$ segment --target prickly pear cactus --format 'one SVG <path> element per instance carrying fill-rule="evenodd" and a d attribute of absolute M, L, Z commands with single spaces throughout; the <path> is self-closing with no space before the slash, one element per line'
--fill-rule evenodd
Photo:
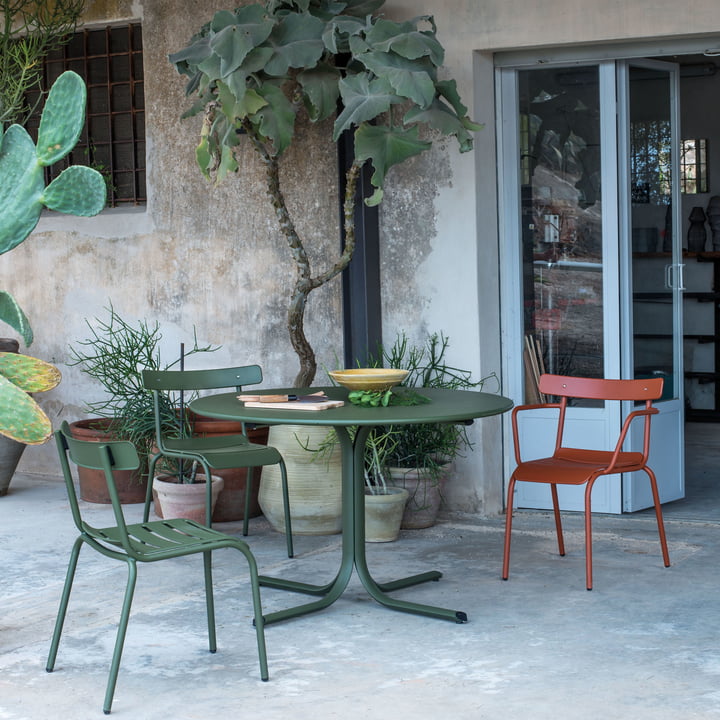
<path fill-rule="evenodd" d="M 7 252 L 23 242 L 36 226 L 43 208 L 76 215 L 89 216 L 98 214 L 106 204 L 106 186 L 102 174 L 86 166 L 71 166 L 65 169 L 46 187 L 43 169 L 66 156 L 76 144 L 84 123 L 86 88 L 82 79 L 74 72 L 65 72 L 53 84 L 41 116 L 37 146 L 24 128 L 14 124 L 3 133 L 0 126 L 0 254 Z M 28 393 L 52 389 L 60 380 L 60 371 L 52 365 L 35 358 L 0 352 L 0 433 L 26 444 L 40 444 L 50 436 L 52 429 L 50 420 Z M 31 345 L 33 335 L 27 318 L 10 293 L 0 290 L 0 319 L 22 335 L 26 344 Z"/>
<path fill-rule="evenodd" d="M 83 126 L 86 97 L 85 84 L 76 73 L 69 71 L 62 74 L 52 86 L 42 113 L 38 134 L 37 147 L 25 129 L 19 125 L 13 125 L 4 133 L 0 147 L 0 254 L 9 251 L 25 240 L 36 226 L 44 207 L 66 213 L 84 216 L 97 215 L 106 203 L 106 186 L 102 175 L 95 170 L 84 166 L 72 166 L 66 169 L 46 187 L 44 177 L 44 168 L 65 157 L 76 144 Z"/>
<path fill-rule="evenodd" d="M 48 390 L 53 388 L 60 382 L 61 376 L 60 371 L 53 365 L 32 357 L 11 353 L 0 353 L 0 433 L 26 444 L 42 444 L 52 432 L 52 426 L 49 419 L 32 397 L 28 393 Z"/>

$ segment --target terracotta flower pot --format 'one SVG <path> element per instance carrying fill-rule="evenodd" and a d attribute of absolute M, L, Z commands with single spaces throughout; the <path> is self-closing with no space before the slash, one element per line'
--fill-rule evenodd
<path fill-rule="evenodd" d="M 179 483 L 166 476 L 156 476 L 153 481 L 153 492 L 160 509 L 162 518 L 167 519 L 180 518 L 192 520 L 205 525 L 206 515 L 206 490 L 205 475 L 197 474 L 195 483 Z M 223 478 L 216 476 L 212 476 L 212 507 L 215 507 L 219 494 L 223 487 Z"/>
<path fill-rule="evenodd" d="M 430 527 L 436 523 L 442 501 L 442 486 L 446 479 L 448 466 L 442 469 L 440 475 L 436 476 L 424 469 L 391 467 L 387 469 L 394 485 L 408 490 L 409 498 L 404 511 L 401 528 L 406 529 L 418 529 Z"/>
<path fill-rule="evenodd" d="M 142 474 L 142 468 L 135 471 L 115 471 L 113 475 L 121 504 L 125 504 L 145 502 L 147 477 Z M 80 499 L 89 502 L 107 504 L 111 502 L 107 488 L 104 472 L 100 470 L 78 467 L 78 474 L 80 493 Z M 112 418 L 93 418 L 70 423 L 72 437 L 83 441 L 106 442 L 115 438 L 112 432 Z"/>

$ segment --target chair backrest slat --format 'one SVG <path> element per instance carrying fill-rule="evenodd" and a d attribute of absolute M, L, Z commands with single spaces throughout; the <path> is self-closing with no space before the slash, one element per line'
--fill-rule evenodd
<path fill-rule="evenodd" d="M 256 384 L 262 382 L 262 369 L 257 365 L 226 368 L 199 370 L 176 370 L 160 371 L 146 370 L 142 371 L 143 384 L 146 389 L 161 391 L 200 390 L 230 388 Z"/>
<path fill-rule="evenodd" d="M 68 422 L 63 422 L 60 429 L 55 434 L 62 469 L 72 513 L 76 525 L 80 531 L 98 539 L 102 539 L 102 534 L 82 517 L 68 459 L 80 467 L 103 470 L 114 515 L 123 546 L 127 552 L 132 553 L 132 548 L 128 536 L 124 515 L 113 476 L 113 470 L 136 470 L 140 465 L 140 460 L 135 447 L 130 441 L 93 442 L 78 440 L 72 437 Z"/>
<path fill-rule="evenodd" d="M 658 399 L 662 396 L 664 382 L 662 378 L 636 379 L 627 380 L 588 378 L 544 374 L 540 377 L 539 390 L 548 395 L 563 397 L 606 400 L 633 401 L 650 401 Z"/>

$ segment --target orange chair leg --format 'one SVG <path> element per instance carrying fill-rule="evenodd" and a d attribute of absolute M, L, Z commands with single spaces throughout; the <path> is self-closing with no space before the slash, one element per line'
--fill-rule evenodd
<path fill-rule="evenodd" d="M 564 557 L 565 551 L 560 512 L 559 508 L 558 493 L 556 484 L 552 483 L 551 486 L 551 491 L 557 536 L 559 555 Z"/>
<path fill-rule="evenodd" d="M 585 534 L 586 556 L 586 586 L 588 591 L 592 591 L 592 531 L 591 508 L 591 493 L 594 481 L 594 478 L 587 483 L 585 494 Z"/>
<path fill-rule="evenodd" d="M 513 475 L 509 481 L 506 511 L 506 517 L 503 560 L 502 579 L 507 581 L 509 574 L 509 567 L 510 549 L 512 521 L 515 479 Z"/>
<path fill-rule="evenodd" d="M 656 479 L 654 472 L 648 467 L 643 467 L 649 477 L 654 503 L 655 510 L 663 558 L 665 568 L 670 567 L 670 562 L 662 513 Z"/>

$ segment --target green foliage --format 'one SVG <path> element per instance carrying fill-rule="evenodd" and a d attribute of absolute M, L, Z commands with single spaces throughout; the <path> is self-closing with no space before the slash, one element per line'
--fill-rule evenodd
<path fill-rule="evenodd" d="M 438 70 L 444 61 L 444 51 L 436 36 L 436 28 L 431 15 L 397 23 L 371 14 L 382 6 L 382 1 L 343 0 L 338 2 L 277 0 L 216 13 L 184 49 L 170 56 L 178 71 L 189 76 L 188 94 L 197 93 L 199 99 L 187 115 L 198 113 L 209 105 L 219 108 L 202 139 L 198 159 L 205 174 L 221 166 L 221 158 L 239 144 L 238 130 L 252 134 L 272 155 L 280 155 L 292 143 L 299 110 L 304 108 L 313 123 L 334 115 L 341 99 L 343 108 L 335 120 L 333 136 L 336 141 L 345 130 L 354 130 L 357 156 L 372 161 L 375 170 L 372 181 L 377 191 L 370 202 L 380 202 L 385 177 L 391 167 L 431 147 L 429 142 L 418 140 L 418 126 L 425 125 L 457 138 L 461 152 L 472 149 L 472 132 L 481 128 L 467 118 L 467 109 L 460 101 L 453 81 L 438 80 Z M 393 107 L 401 107 L 405 115 L 396 118 Z"/>
<path fill-rule="evenodd" d="M 70 38 L 75 29 L 77 21 L 85 5 L 85 0 L 0 0 L 0 136 L 4 125 L 15 123 L 23 123 L 32 110 L 27 104 L 28 91 L 40 90 L 44 58 L 53 50 L 65 44 Z"/>
<path fill-rule="evenodd" d="M 168 364 L 162 361 L 160 348 L 162 336 L 158 322 L 139 321 L 133 324 L 123 319 L 110 304 L 107 309 L 107 318 L 95 318 L 93 323 L 85 320 L 90 332 L 89 337 L 70 346 L 70 366 L 78 366 L 84 373 L 98 382 L 105 392 L 105 398 L 87 404 L 87 411 L 100 417 L 108 417 L 114 420 L 113 429 L 118 438 L 132 441 L 141 455 L 149 452 L 155 440 L 154 409 L 152 395 L 142 386 L 142 370 L 165 370 L 173 368 L 180 362 L 179 357 Z M 161 395 L 161 416 L 168 427 L 178 428 L 178 398 L 168 395 Z M 185 353 L 185 358 L 198 353 L 213 352 L 220 348 L 213 346 L 199 346 L 195 337 L 192 349 Z"/>
<path fill-rule="evenodd" d="M 383 452 L 373 459 L 372 472 L 377 473 L 387 466 L 424 469 L 430 472 L 431 476 L 437 478 L 443 465 L 450 461 L 470 445 L 466 426 L 444 423 L 425 423 L 427 424 L 388 426 L 373 431 L 383 442 Z M 424 344 L 419 346 L 411 345 L 406 335 L 402 332 L 389 349 L 380 347 L 374 359 L 370 361 L 371 366 L 406 369 L 409 373 L 400 388 L 440 388 L 462 390 L 481 389 L 486 381 L 495 376 L 491 375 L 478 381 L 473 381 L 471 372 L 449 365 L 446 359 L 449 339 L 441 334 L 434 333 L 428 336 Z"/>

